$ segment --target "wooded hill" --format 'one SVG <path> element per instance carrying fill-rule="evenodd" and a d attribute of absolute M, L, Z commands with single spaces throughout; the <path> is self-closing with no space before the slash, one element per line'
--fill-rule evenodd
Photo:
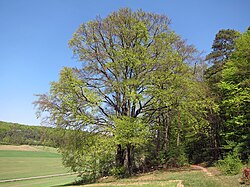
<path fill-rule="evenodd" d="M 24 125 L 16 123 L 13 123 L 0 121 L 0 144 L 4 144 L 21 145 L 25 144 L 30 145 L 42 145 L 46 146 L 57 147 L 58 146 L 58 142 L 56 130 L 52 128 L 48 127 L 40 126 L 34 126 Z"/>

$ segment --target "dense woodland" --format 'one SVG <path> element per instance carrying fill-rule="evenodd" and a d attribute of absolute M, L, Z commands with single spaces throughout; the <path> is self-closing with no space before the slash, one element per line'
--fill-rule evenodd
<path fill-rule="evenodd" d="M 45 146 L 58 147 L 61 140 L 59 139 L 58 132 L 57 130 L 50 127 L 38 126 L 31 126 L 14 123 L 0 121 L 0 144 L 5 145 L 3 144 L 9 145 L 7 144 L 18 145 L 40 145 Z"/>
<path fill-rule="evenodd" d="M 167 16 L 141 11 L 134 12 L 129 9 L 121 9 L 104 18 L 98 17 L 94 20 L 82 24 L 73 35 L 68 44 L 81 65 L 77 68 L 66 67 L 61 70 L 59 81 L 51 83 L 49 94 L 40 94 L 35 104 L 40 116 L 46 116 L 46 123 L 58 129 L 60 141 L 59 147 L 63 155 L 63 161 L 66 166 L 70 166 L 72 170 L 81 172 L 83 177 L 95 178 L 108 175 L 114 175 L 122 177 L 159 168 L 180 167 L 187 164 L 204 162 L 211 164 L 227 158 L 232 155 L 242 163 L 246 163 L 249 159 L 250 147 L 250 105 L 250 30 L 243 33 L 230 29 L 220 30 L 215 36 L 211 52 L 204 58 L 194 46 L 190 45 L 170 28 L 170 20 Z"/>

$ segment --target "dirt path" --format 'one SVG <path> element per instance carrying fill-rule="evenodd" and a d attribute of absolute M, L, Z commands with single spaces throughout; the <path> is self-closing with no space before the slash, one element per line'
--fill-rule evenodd
<path fill-rule="evenodd" d="M 23 145 L 16 146 L 14 145 L 0 145 L 0 150 L 10 150 L 25 151 L 40 151 L 40 150 L 34 147 L 35 146 Z"/>
<path fill-rule="evenodd" d="M 25 178 L 12 179 L 4 180 L 0 180 L 0 184 L 1 183 L 11 182 L 20 181 L 28 180 L 37 179 L 49 178 L 62 176 L 73 175 L 77 173 L 64 173 L 62 174 L 57 174 L 42 176 L 29 177 Z"/>
<path fill-rule="evenodd" d="M 183 180 L 176 180 L 174 181 L 178 182 L 176 187 L 184 187 L 183 182 L 182 184 Z"/>
<path fill-rule="evenodd" d="M 130 186 L 139 185 L 137 186 L 149 185 L 152 183 L 149 181 L 145 182 L 147 181 L 141 182 L 143 181 L 136 181 L 138 182 L 126 183 L 119 182 L 111 183 L 100 183 L 90 184 L 75 186 L 76 185 L 72 186 L 68 186 L 71 187 L 84 187 L 82 186 L 90 187 L 94 187 L 109 186 Z M 185 186 L 181 183 L 184 181 L 180 180 L 170 180 L 165 182 L 171 183 L 175 182 L 176 183 L 177 181 L 177 186 L 175 187 L 183 187 Z"/>
<path fill-rule="evenodd" d="M 208 169 L 198 165 L 191 165 L 191 168 L 198 170 L 202 170 L 204 172 L 209 176 L 213 176 L 213 174 L 207 170 Z"/>

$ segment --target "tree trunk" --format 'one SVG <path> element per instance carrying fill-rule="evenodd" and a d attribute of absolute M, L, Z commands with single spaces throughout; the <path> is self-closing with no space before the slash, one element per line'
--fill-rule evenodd
<path fill-rule="evenodd" d="M 123 147 L 119 144 L 120 145 L 117 145 L 116 161 L 116 165 L 117 167 L 121 167 L 124 166 L 125 156 L 125 150 L 121 148 Z"/>
<path fill-rule="evenodd" d="M 156 156 L 160 155 L 159 154 L 160 148 L 160 142 L 161 144 L 160 137 L 160 130 L 159 129 L 155 130 L 157 131 L 156 136 L 157 136 L 156 141 Z"/>
<path fill-rule="evenodd" d="M 168 148 L 168 131 L 169 125 L 167 124 L 165 128 L 165 132 L 164 143 L 164 148 L 166 152 Z"/>
<path fill-rule="evenodd" d="M 168 147 L 168 140 L 169 136 L 168 138 L 169 131 L 168 133 L 169 129 L 169 125 L 170 121 L 169 113 L 167 111 L 166 118 L 164 121 L 163 119 L 163 124 L 165 128 L 164 144 L 164 146 L 165 151 L 167 151 Z M 163 118 L 164 119 L 164 115 Z"/>
<path fill-rule="evenodd" d="M 213 137 L 213 149 L 214 147 L 213 154 L 213 158 L 214 160 L 218 160 L 220 157 L 220 150 L 219 146 L 220 148 L 220 144 L 219 129 L 220 124 L 219 126 L 219 124 L 215 124 L 213 128 L 214 128 Z"/>
<path fill-rule="evenodd" d="M 178 132 L 177 137 L 177 148 L 179 146 L 180 142 L 180 131 L 181 127 L 181 123 L 180 119 L 181 121 L 180 116 L 180 111 L 178 111 L 178 130 L 177 134 Z"/>
<path fill-rule="evenodd" d="M 128 145 L 127 146 L 127 157 L 126 155 L 127 161 L 127 170 L 129 175 L 132 175 L 132 169 L 133 171 L 132 166 L 133 166 L 132 163 L 132 148 L 130 144 Z"/>

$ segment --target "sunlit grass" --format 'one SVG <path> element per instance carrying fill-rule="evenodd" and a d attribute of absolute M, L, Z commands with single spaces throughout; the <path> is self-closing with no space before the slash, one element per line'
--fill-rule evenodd
<path fill-rule="evenodd" d="M 100 180 L 96 183 L 78 186 L 101 186 L 105 187 L 120 186 L 138 187 L 142 186 L 149 187 L 158 187 L 162 186 L 169 187 L 176 187 L 178 183 L 182 182 L 185 187 L 235 187 L 240 186 L 238 180 L 241 176 L 240 175 L 232 176 L 227 176 L 223 175 L 215 168 L 207 168 L 214 176 L 209 176 L 201 170 L 191 170 L 187 168 L 185 170 L 165 171 L 156 171 L 124 179 L 116 179 L 112 177 L 108 177 Z M 45 149 L 41 146 L 39 151 L 34 152 L 30 151 L 24 151 L 2 150 L 0 152 L 0 180 L 8 179 L 29 177 L 65 173 L 69 172 L 69 169 L 64 168 L 61 162 L 61 155 L 57 153 L 55 149 Z M 76 180 L 76 175 L 71 176 L 63 176 L 57 177 L 14 182 L 6 183 L 0 183 L 0 187 L 14 186 L 19 187 L 34 186 L 38 187 L 55 186 L 72 186 L 77 187 L 72 183 Z"/>
<path fill-rule="evenodd" d="M 176 186 L 180 181 L 186 187 L 235 187 L 240 186 L 238 179 L 241 176 L 230 176 L 230 177 L 223 175 L 219 174 L 219 173 L 212 176 L 208 176 L 207 174 L 200 170 L 190 170 L 188 169 L 184 171 L 180 170 L 172 171 L 157 171 L 136 176 L 124 179 L 116 179 L 112 177 L 109 177 L 94 184 L 80 185 L 85 187 L 96 186 L 108 187 L 115 186 L 130 186 L 134 187 L 147 186 L 151 187 L 166 186 L 166 187 L 171 186 Z"/>
<path fill-rule="evenodd" d="M 52 149 L 48 152 L 44 151 L 28 151 L 6 150 L 0 150 L 0 180 L 23 178 L 60 174 L 69 172 L 69 169 L 64 167 L 62 164 L 61 155 L 57 153 Z M 62 176 L 50 178 L 37 179 L 21 181 L 2 183 L 0 183 L 0 187 L 8 186 L 32 186 L 37 187 L 39 186 L 44 187 L 49 186 L 62 185 L 72 183 L 75 181 L 76 175 L 71 175 L 67 176 Z"/>

